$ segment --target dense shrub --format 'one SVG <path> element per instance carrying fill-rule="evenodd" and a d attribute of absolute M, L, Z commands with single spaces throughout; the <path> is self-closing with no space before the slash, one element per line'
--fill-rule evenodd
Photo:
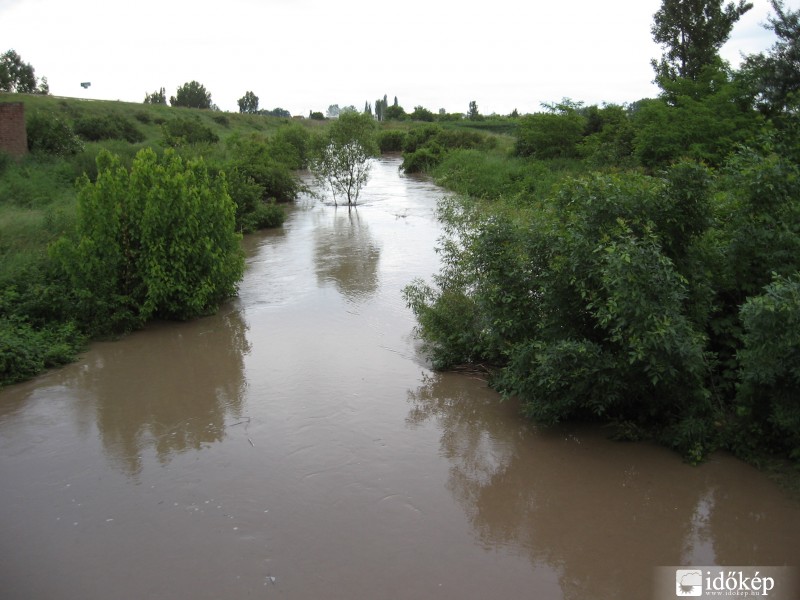
<path fill-rule="evenodd" d="M 776 277 L 772 283 L 765 287 L 762 294 L 749 298 L 740 311 L 744 331 L 743 346 L 739 354 L 741 365 L 741 383 L 737 398 L 737 414 L 747 435 L 736 441 L 740 444 L 752 448 L 755 441 L 762 443 L 767 442 L 786 452 L 794 459 L 800 460 L 800 272 L 787 277 Z"/>
<path fill-rule="evenodd" d="M 78 193 L 78 229 L 76 238 L 62 238 L 52 249 L 52 255 L 69 279 L 76 319 L 92 334 L 109 334 L 136 328 L 152 317 L 186 319 L 211 312 L 226 298 L 233 294 L 243 271 L 243 259 L 234 227 L 235 207 L 226 191 L 224 177 L 211 179 L 202 161 L 185 162 L 171 151 L 159 159 L 151 149 L 139 151 L 130 172 L 120 166 L 118 159 L 107 153 L 98 155 L 98 177 L 94 184 L 84 177 Z"/>
<path fill-rule="evenodd" d="M 377 135 L 377 140 L 381 153 L 392 152 L 401 152 L 405 143 L 406 134 L 403 130 L 393 130 L 386 130 L 380 131 Z"/>
<path fill-rule="evenodd" d="M 96 141 L 112 139 L 118 139 L 133 143 L 144 141 L 144 134 L 136 128 L 136 126 L 127 119 L 119 114 L 97 115 L 84 115 L 77 119 L 74 124 L 75 133 L 87 141 Z"/>
<path fill-rule="evenodd" d="M 198 117 L 192 118 L 177 118 L 166 121 L 162 126 L 163 135 L 165 144 L 172 147 L 182 146 L 188 144 L 215 143 L 219 141 L 219 137 L 207 126 L 202 123 Z"/>
<path fill-rule="evenodd" d="M 515 155 L 524 157 L 528 156 L 542 159 L 575 157 L 579 155 L 579 144 L 583 137 L 586 124 L 585 118 L 576 111 L 569 111 L 564 113 L 538 113 L 523 117 L 516 132 Z"/>
<path fill-rule="evenodd" d="M 60 117 L 52 113 L 39 111 L 31 114 L 26 120 L 28 148 L 32 153 L 40 153 L 58 156 L 67 156 L 77 154 L 83 150 L 83 144 L 68 124 Z"/>

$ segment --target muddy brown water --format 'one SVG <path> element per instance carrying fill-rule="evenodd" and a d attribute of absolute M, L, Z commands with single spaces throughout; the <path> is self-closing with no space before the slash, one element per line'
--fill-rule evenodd
<path fill-rule="evenodd" d="M 572 427 L 543 431 L 520 419 L 513 403 L 502 403 L 479 377 L 431 372 L 413 336 L 414 321 L 399 292 L 414 276 L 428 277 L 437 270 L 435 202 L 445 193 L 428 182 L 399 175 L 397 158 L 377 161 L 360 207 L 354 212 L 301 198 L 282 229 L 246 238 L 248 268 L 238 297 L 215 316 L 184 324 L 157 324 L 117 342 L 94 344 L 78 363 L 0 392 L 0 597 L 6 600 L 205 599 L 275 598 L 318 599 L 649 598 L 654 567 L 661 565 L 800 565 L 800 507 L 759 472 L 722 453 L 694 469 L 667 450 L 652 445 L 611 443 L 598 428 Z"/>

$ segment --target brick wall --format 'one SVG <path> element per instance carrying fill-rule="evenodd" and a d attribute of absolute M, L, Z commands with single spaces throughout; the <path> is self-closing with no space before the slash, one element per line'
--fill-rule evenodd
<path fill-rule="evenodd" d="M 25 123 L 24 104 L 20 102 L 12 102 L 10 103 L 0 103 L 0 150 L 8 153 L 13 156 L 20 157 L 27 153 L 27 137 Z"/>

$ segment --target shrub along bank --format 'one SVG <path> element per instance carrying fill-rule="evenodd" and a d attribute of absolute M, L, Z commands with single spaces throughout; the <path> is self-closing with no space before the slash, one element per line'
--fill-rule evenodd
<path fill-rule="evenodd" d="M 294 199 L 300 188 L 293 171 L 305 167 L 312 130 L 286 119 L 114 102 L 96 102 L 2 93 L 0 100 L 25 102 L 29 152 L 20 162 L 0 154 L 0 385 L 25 379 L 44 369 L 71 361 L 89 338 L 122 335 L 154 318 L 187 319 L 214 311 L 221 301 L 233 294 L 244 267 L 238 241 L 242 233 L 281 225 L 286 215 L 282 204 Z"/>

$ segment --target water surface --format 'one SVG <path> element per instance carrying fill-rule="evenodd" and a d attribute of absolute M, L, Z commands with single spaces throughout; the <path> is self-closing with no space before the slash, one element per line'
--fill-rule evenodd
<path fill-rule="evenodd" d="M 238 296 L 215 316 L 188 323 L 156 324 L 121 341 L 94 344 L 78 363 L 0 392 L 0 594 L 6 600 L 50 599 L 79 600 L 266 598 L 323 599 L 648 598 L 654 569 L 657 565 L 800 565 L 800 509 L 759 472 L 723 454 L 695 469 L 659 446 L 610 442 L 598 428 L 568 427 L 542 432 L 519 418 L 514 404 L 501 402 L 479 377 L 431 372 L 413 335 L 414 319 L 402 301 L 401 288 L 415 277 L 428 277 L 437 270 L 435 203 L 445 193 L 426 181 L 399 175 L 396 157 L 377 161 L 357 211 L 300 199 L 283 228 L 246 238 L 248 268 Z"/>

